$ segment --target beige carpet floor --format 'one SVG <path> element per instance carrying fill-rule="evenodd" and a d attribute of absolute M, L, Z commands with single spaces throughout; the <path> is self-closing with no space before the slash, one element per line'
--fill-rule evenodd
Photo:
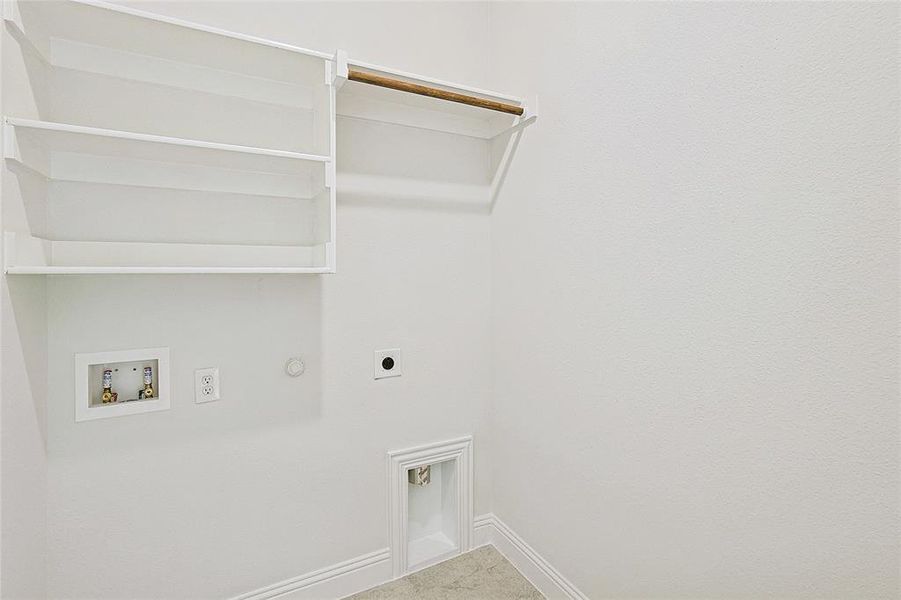
<path fill-rule="evenodd" d="M 470 552 L 389 583 L 351 596 L 346 600 L 540 600 L 544 598 L 493 546 L 484 546 Z"/>

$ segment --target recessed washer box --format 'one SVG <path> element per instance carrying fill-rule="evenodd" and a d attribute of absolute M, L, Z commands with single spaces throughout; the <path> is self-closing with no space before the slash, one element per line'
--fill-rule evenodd
<path fill-rule="evenodd" d="M 141 349 L 75 354 L 75 418 L 76 422 L 166 410 L 170 409 L 169 348 L 149 348 Z M 112 390 L 117 396 L 117 402 L 104 403 L 102 399 L 103 387 L 103 373 L 110 369 L 112 378 Z M 151 370 L 151 383 L 154 393 L 153 398 L 142 398 L 141 393 L 144 388 L 144 371 L 148 366 Z"/>

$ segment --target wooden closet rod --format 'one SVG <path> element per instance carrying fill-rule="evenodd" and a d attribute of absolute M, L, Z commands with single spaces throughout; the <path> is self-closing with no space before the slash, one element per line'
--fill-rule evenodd
<path fill-rule="evenodd" d="M 357 70 L 349 69 L 347 78 L 349 80 L 430 97 L 516 115 L 521 116 L 525 110 L 521 107 L 511 104 L 493 101 L 479 97 L 457 93 L 438 88 L 413 83 Z"/>

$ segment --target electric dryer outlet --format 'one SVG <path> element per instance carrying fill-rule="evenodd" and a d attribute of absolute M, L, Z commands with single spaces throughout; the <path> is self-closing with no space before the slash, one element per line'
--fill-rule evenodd
<path fill-rule="evenodd" d="M 374 379 L 379 379 L 384 378 L 401 376 L 403 373 L 403 363 L 401 349 L 386 349 L 384 350 L 376 350 L 374 353 Z"/>

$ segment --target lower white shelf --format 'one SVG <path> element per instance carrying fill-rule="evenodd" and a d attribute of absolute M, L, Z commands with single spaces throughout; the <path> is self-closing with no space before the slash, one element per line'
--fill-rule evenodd
<path fill-rule="evenodd" d="M 90 274 L 323 274 L 334 273 L 334 269 L 326 267 L 90 267 L 86 266 L 56 267 L 8 267 L 6 273 L 12 275 L 67 275 Z"/>
<path fill-rule="evenodd" d="M 491 199 L 491 185 L 484 185 L 422 180 L 400 177 L 383 176 L 355 173 L 340 172 L 338 176 L 338 191 L 343 197 L 354 196 L 366 199 L 385 198 L 395 201 L 440 202 L 453 202 L 465 206 L 489 208 Z"/>
<path fill-rule="evenodd" d="M 75 241 L 55 241 L 7 231 L 4 235 L 5 249 L 5 269 L 7 274 L 170 274 L 193 273 L 334 273 L 333 251 L 330 243 L 308 246 L 119 242 Z"/>

